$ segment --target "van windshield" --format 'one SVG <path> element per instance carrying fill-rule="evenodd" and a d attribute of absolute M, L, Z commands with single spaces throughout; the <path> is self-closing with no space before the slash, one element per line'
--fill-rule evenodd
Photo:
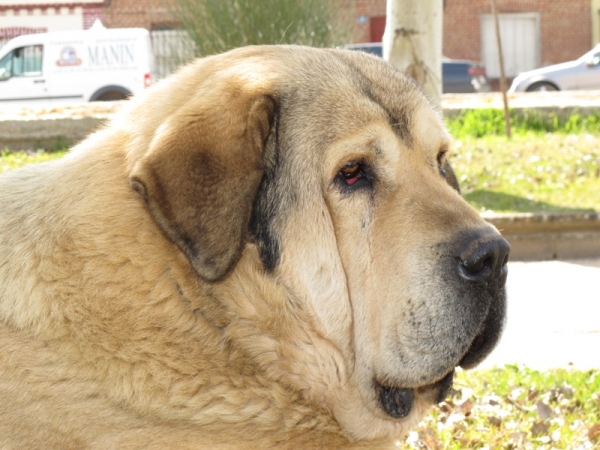
<path fill-rule="evenodd" d="M 33 45 L 15 49 L 6 55 L 0 62 L 0 80 L 4 80 L 13 76 L 17 77 L 28 76 L 38 76 L 42 74 L 43 45 Z"/>
<path fill-rule="evenodd" d="M 3 57 L 0 61 L 0 80 L 4 80 L 10 78 L 12 71 L 12 66 L 13 52 L 9 52 L 8 54 Z"/>

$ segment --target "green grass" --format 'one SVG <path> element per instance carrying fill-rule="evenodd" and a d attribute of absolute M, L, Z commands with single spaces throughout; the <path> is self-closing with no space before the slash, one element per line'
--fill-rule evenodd
<path fill-rule="evenodd" d="M 596 134 L 528 133 L 509 140 L 501 136 L 492 136 L 484 138 L 467 138 L 455 141 L 450 159 L 459 180 L 465 199 L 479 211 L 510 212 L 567 212 L 600 211 L 600 135 Z"/>
<path fill-rule="evenodd" d="M 42 151 L 32 152 L 23 152 L 25 151 L 12 152 L 5 150 L 0 153 L 0 173 L 23 166 L 27 164 L 47 161 L 57 159 L 63 156 L 67 151 L 46 152 Z"/>
<path fill-rule="evenodd" d="M 564 369 L 558 369 L 541 372 L 514 365 L 508 365 L 503 368 L 467 372 L 459 371 L 449 398 L 433 410 L 399 447 L 403 449 L 423 448 L 428 449 L 591 449 L 600 447 L 600 370 L 580 371 Z"/>
<path fill-rule="evenodd" d="M 464 197 L 478 210 L 510 213 L 519 212 L 554 212 L 561 213 L 591 211 L 600 211 L 600 113 L 586 115 L 576 114 L 560 118 L 557 114 L 534 111 L 511 111 L 511 126 L 513 138 L 509 140 L 505 136 L 504 115 L 502 110 L 489 108 L 464 111 L 456 117 L 446 119 L 446 125 L 456 140 L 451 161 L 462 187 Z"/>
<path fill-rule="evenodd" d="M 513 135 L 518 136 L 528 135 L 532 133 L 560 133 L 567 134 L 600 133 L 600 113 L 583 115 L 575 113 L 563 118 L 552 112 L 540 112 L 536 110 L 527 110 L 521 111 L 511 110 L 511 131 Z M 446 119 L 446 125 L 453 136 L 460 139 L 471 137 L 479 138 L 484 137 L 505 135 L 504 110 L 492 108 L 482 108 L 464 111 L 456 117 Z"/>

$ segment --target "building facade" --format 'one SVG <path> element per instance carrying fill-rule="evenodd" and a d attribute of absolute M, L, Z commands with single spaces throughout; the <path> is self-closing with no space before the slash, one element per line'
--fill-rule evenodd
<path fill-rule="evenodd" d="M 589 0 L 497 0 L 504 58 L 507 77 L 516 76 L 519 72 L 575 59 L 587 52 L 598 42 L 598 37 L 594 38 L 592 24 L 594 16 L 598 16 L 599 10 L 593 10 L 593 3 Z M 444 53 L 447 57 L 481 60 L 486 67 L 489 77 L 496 78 L 499 72 L 493 20 L 490 0 L 446 0 L 444 15 Z"/>
<path fill-rule="evenodd" d="M 79 0 L 75 1 L 57 0 L 3 0 L 0 4 L 0 40 L 10 39 L 19 35 L 36 32 L 64 31 L 69 30 L 87 29 L 91 27 L 96 19 L 101 18 L 104 9 L 111 0 Z"/>
<path fill-rule="evenodd" d="M 600 41 L 600 0 L 497 0 L 506 72 L 509 77 L 516 76 L 519 72 L 575 59 L 582 55 Z M 444 0 L 443 55 L 450 58 L 475 60 L 483 62 L 490 77 L 495 78 L 499 76 L 495 38 L 490 0 Z M 354 42 L 380 42 L 385 26 L 386 0 L 356 0 L 354 4 L 356 20 Z"/>
<path fill-rule="evenodd" d="M 522 71 L 575 59 L 585 53 L 596 43 L 600 42 L 600 0 L 497 0 L 507 76 L 511 77 Z M 170 0 L 3 0 L 0 4 L 0 41 L 23 33 L 89 28 L 97 18 L 108 27 L 141 27 L 153 30 L 176 28 L 176 23 L 170 13 Z M 448 58 L 477 60 L 483 62 L 491 79 L 498 76 L 497 56 L 490 0 L 444 0 L 443 54 Z M 351 42 L 381 42 L 386 22 L 386 0 L 339 0 L 341 9 L 348 11 L 354 26 Z"/>

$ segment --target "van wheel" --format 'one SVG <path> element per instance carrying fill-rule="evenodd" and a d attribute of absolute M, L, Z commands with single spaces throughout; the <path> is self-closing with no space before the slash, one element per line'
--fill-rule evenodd
<path fill-rule="evenodd" d="M 129 90 L 120 86 L 114 85 L 109 85 L 97 90 L 90 98 L 90 102 L 97 101 L 112 101 L 125 100 L 133 94 Z"/>
<path fill-rule="evenodd" d="M 96 101 L 114 101 L 123 100 L 127 99 L 127 95 L 121 92 L 111 91 L 112 92 L 108 92 L 104 93 L 97 98 Z"/>

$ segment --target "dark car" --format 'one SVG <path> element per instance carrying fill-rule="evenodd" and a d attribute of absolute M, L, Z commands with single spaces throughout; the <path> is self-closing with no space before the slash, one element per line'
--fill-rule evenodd
<path fill-rule="evenodd" d="M 467 60 L 457 60 L 446 58 L 442 58 L 442 93 L 463 93 L 486 92 L 490 90 L 485 69 L 482 65 L 476 62 Z M 350 44 L 343 47 L 347 49 L 363 51 L 382 57 L 382 43 L 364 43 L 362 44 Z"/>

